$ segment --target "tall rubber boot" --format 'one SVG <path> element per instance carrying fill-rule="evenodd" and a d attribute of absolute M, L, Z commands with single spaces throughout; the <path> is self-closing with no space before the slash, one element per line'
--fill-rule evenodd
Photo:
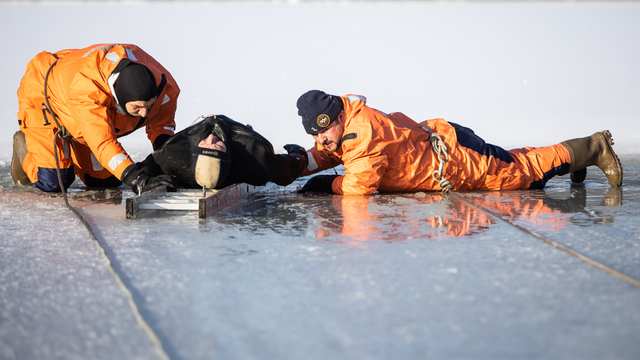
<path fill-rule="evenodd" d="M 13 153 L 10 171 L 15 184 L 19 183 L 25 185 L 32 184 L 22 167 L 22 164 L 27 154 L 26 140 L 23 131 L 17 131 L 13 137 Z"/>
<path fill-rule="evenodd" d="M 569 140 L 560 143 L 565 146 L 570 154 L 571 161 L 569 173 L 579 172 L 586 167 L 595 165 L 601 169 L 605 174 L 609 183 L 613 186 L 620 186 L 623 179 L 623 170 L 619 158 L 612 149 L 613 141 L 610 131 L 606 130 L 594 134 L 588 137 Z M 586 171 L 583 175 L 586 176 Z"/>

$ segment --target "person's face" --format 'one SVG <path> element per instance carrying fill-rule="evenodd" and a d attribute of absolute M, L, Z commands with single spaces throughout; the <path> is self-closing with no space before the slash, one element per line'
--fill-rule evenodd
<path fill-rule="evenodd" d="M 138 116 L 145 117 L 148 115 L 149 111 L 155 102 L 157 98 L 157 96 L 147 101 L 141 101 L 143 100 L 135 101 L 131 101 L 126 103 L 125 105 L 127 112 L 133 116 Z"/>
<path fill-rule="evenodd" d="M 327 151 L 332 152 L 337 151 L 340 147 L 342 142 L 342 138 L 344 130 L 343 123 L 344 125 L 344 111 L 341 111 L 336 120 L 326 128 L 312 136 L 316 142 L 324 147 Z"/>

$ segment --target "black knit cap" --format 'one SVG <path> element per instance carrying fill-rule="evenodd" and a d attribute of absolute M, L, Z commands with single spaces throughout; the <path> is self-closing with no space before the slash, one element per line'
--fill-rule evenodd
<path fill-rule="evenodd" d="M 320 90 L 311 90 L 300 96 L 297 102 L 298 113 L 302 118 L 302 123 L 307 133 L 313 135 L 326 128 L 336 120 L 343 108 L 341 99 L 339 97 L 330 95 Z"/>
<path fill-rule="evenodd" d="M 127 114 L 131 116 L 126 109 L 126 103 L 133 101 L 148 101 L 157 96 L 157 86 L 154 75 L 149 68 L 144 65 L 135 63 L 131 63 L 124 68 L 120 73 L 114 85 L 115 94 L 120 105 Z"/>

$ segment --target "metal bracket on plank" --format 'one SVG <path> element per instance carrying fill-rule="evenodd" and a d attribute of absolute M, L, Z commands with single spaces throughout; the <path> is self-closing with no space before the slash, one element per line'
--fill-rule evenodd
<path fill-rule="evenodd" d="M 204 194 L 202 190 L 180 189 L 176 192 L 167 192 L 166 187 L 162 187 L 142 194 L 142 195 L 126 199 L 126 215 L 127 219 L 136 219 L 144 212 L 148 210 L 198 211 L 198 215 L 200 219 L 204 219 L 221 210 L 236 203 L 250 195 L 263 189 L 265 186 L 255 186 L 242 183 L 233 185 L 219 190 L 207 190 Z"/>

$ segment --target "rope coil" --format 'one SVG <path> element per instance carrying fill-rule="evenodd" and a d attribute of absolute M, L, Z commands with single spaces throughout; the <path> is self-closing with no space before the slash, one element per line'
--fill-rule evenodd
<path fill-rule="evenodd" d="M 434 170 L 432 174 L 433 179 L 438 183 L 444 193 L 448 193 L 453 190 L 453 185 L 450 180 L 443 176 L 444 172 L 444 166 L 447 161 L 449 161 L 448 149 L 446 144 L 438 134 L 434 132 L 424 125 L 420 125 L 422 129 L 429 133 L 429 139 L 433 150 L 439 159 L 439 163 L 438 170 Z"/>

